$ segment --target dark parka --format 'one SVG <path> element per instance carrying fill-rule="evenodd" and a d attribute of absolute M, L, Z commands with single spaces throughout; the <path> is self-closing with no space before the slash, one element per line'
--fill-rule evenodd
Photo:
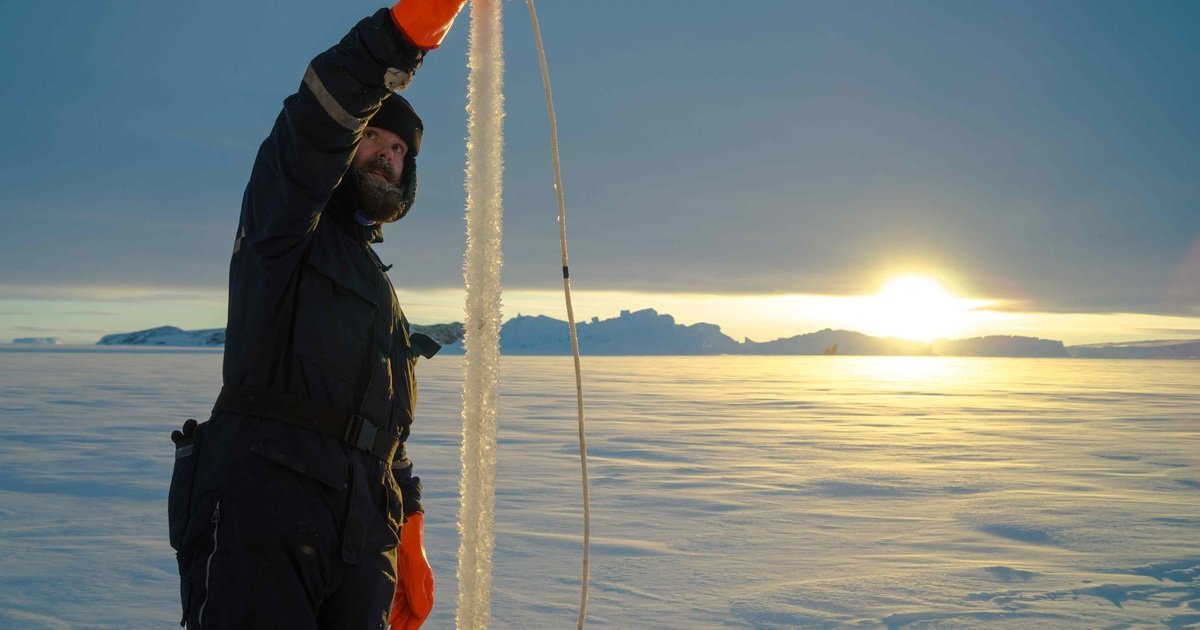
<path fill-rule="evenodd" d="M 185 619 L 194 627 L 269 623 L 273 627 L 312 627 L 311 619 L 329 616 L 329 627 L 376 627 L 390 605 L 391 585 L 380 573 L 393 577 L 394 549 L 404 515 L 420 510 L 420 481 L 412 475 L 403 444 L 413 420 L 416 391 L 413 369 L 418 352 L 383 266 L 369 244 L 382 240 L 379 228 L 361 225 L 355 218 L 357 194 L 347 172 L 364 128 L 383 100 L 407 84 L 424 55 L 393 24 L 386 9 L 356 24 L 340 43 L 313 59 L 297 92 L 287 98 L 271 132 L 260 147 L 245 194 L 230 267 L 228 324 L 223 370 L 224 385 L 291 394 L 345 415 L 360 414 L 399 444 L 391 460 L 304 428 L 251 414 L 217 411 L 178 452 L 170 499 L 171 543 L 179 552 Z M 229 592 L 222 591 L 220 577 L 229 579 Z M 366 613 L 364 625 L 350 621 Z"/>

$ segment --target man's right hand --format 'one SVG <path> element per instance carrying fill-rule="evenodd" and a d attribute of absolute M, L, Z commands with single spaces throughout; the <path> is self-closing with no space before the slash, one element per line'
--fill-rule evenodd
<path fill-rule="evenodd" d="M 425 50 L 432 50 L 439 46 L 452 25 L 455 18 L 466 3 L 466 0 L 399 0 L 391 10 L 392 20 L 416 46 Z"/>

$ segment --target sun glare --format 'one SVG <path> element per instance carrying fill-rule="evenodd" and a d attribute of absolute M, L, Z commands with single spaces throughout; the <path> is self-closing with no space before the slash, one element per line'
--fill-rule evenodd
<path fill-rule="evenodd" d="M 940 337 L 953 337 L 965 327 L 973 301 L 952 295 L 935 280 L 924 276 L 910 275 L 895 278 L 886 282 L 879 292 L 869 298 L 869 319 L 873 333 L 927 342 Z"/>

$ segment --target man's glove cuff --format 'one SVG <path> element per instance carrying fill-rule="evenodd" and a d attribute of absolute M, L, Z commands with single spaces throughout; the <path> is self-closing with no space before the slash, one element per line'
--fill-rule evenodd
<path fill-rule="evenodd" d="M 441 43 L 462 7 L 466 4 L 466 0 L 401 0 L 392 7 L 391 13 L 394 24 L 404 33 L 413 44 L 426 51 L 436 49 Z"/>

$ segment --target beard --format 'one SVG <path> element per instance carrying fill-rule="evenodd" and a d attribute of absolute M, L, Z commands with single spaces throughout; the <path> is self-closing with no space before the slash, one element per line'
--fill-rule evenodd
<path fill-rule="evenodd" d="M 388 223 L 396 221 L 403 217 L 411 204 L 411 200 L 406 193 L 403 178 L 394 179 L 385 161 L 376 160 L 354 169 L 361 213 L 373 222 Z M 379 174 L 383 179 L 372 176 L 372 172 Z"/>

